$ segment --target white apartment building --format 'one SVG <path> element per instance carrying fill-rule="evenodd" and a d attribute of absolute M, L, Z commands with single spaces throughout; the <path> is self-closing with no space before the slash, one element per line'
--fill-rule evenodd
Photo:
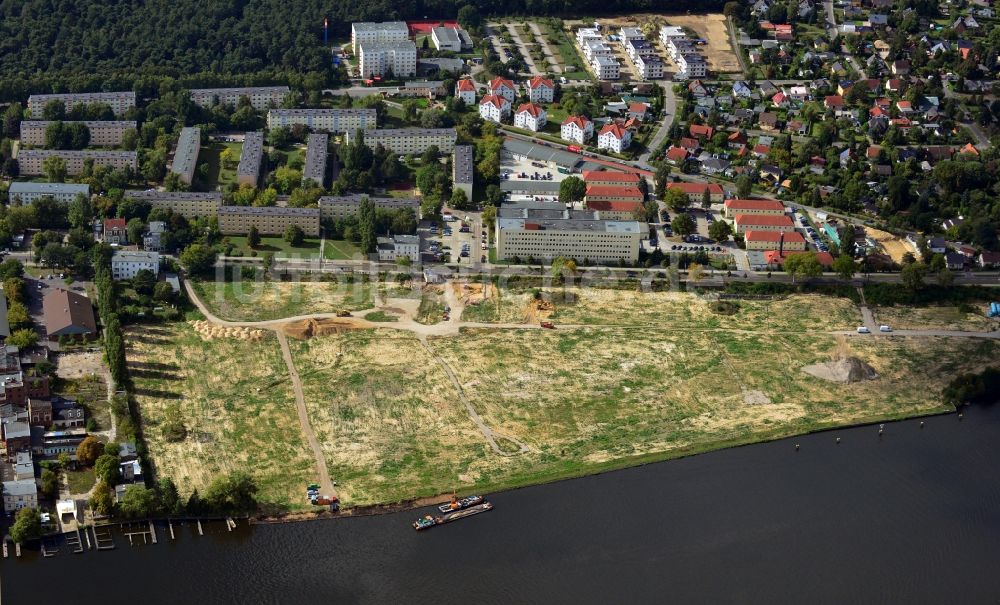
<path fill-rule="evenodd" d="M 517 90 L 513 81 L 499 77 L 489 81 L 489 95 L 500 96 L 506 99 L 509 103 L 513 103 L 517 96 Z"/>
<path fill-rule="evenodd" d="M 375 76 L 385 76 L 390 74 L 394 77 L 410 77 L 415 76 L 417 55 L 416 47 L 413 41 L 409 40 L 388 42 L 365 42 L 361 44 L 358 52 L 359 62 L 359 75 L 364 78 Z"/>
<path fill-rule="evenodd" d="M 548 260 L 558 257 L 575 258 L 579 263 L 586 259 L 591 262 L 606 263 L 623 261 L 637 263 L 640 242 L 644 232 L 641 224 L 635 221 L 611 221 L 599 220 L 595 212 L 558 209 L 542 209 L 534 205 L 505 204 L 498 212 L 495 230 L 498 259 L 529 258 Z"/>
<path fill-rule="evenodd" d="M 326 170 L 328 155 L 328 135 L 319 133 L 309 134 L 307 140 L 307 149 L 304 163 L 303 174 L 303 180 L 311 180 L 321 187 L 326 187 Z"/>
<path fill-rule="evenodd" d="M 211 107 L 217 104 L 236 107 L 242 98 L 246 97 L 254 109 L 263 110 L 279 106 L 290 91 L 289 86 L 272 86 L 268 87 L 211 88 L 190 90 L 191 100 L 196 104 L 203 107 Z"/>
<path fill-rule="evenodd" d="M 614 123 L 603 126 L 598 136 L 598 149 L 605 149 L 621 153 L 631 145 L 631 132 L 627 129 Z"/>
<path fill-rule="evenodd" d="M 671 59 L 675 61 L 682 54 L 697 54 L 698 50 L 696 45 L 692 40 L 685 38 L 670 38 L 665 42 L 665 46 Z"/>
<path fill-rule="evenodd" d="M 171 171 L 179 176 L 181 181 L 188 185 L 193 182 L 200 148 L 201 136 L 199 127 L 184 127 L 180 134 L 171 167 Z"/>
<path fill-rule="evenodd" d="M 646 38 L 641 29 L 634 27 L 622 27 L 619 31 L 619 38 L 623 46 L 626 46 L 629 41 L 634 40 L 641 40 Z"/>
<path fill-rule="evenodd" d="M 487 95 L 480 100 L 479 107 L 479 114 L 482 119 L 498 123 L 500 123 L 505 116 L 509 115 L 511 108 L 511 102 L 503 96 Z"/>
<path fill-rule="evenodd" d="M 29 204 L 40 197 L 50 197 L 60 202 L 67 203 L 72 202 L 78 194 L 89 198 L 90 194 L 89 184 L 51 183 L 25 182 L 12 182 L 9 188 L 8 193 L 10 201 L 18 200 L 23 204 Z"/>
<path fill-rule="evenodd" d="M 43 162 L 50 157 L 61 157 L 65 162 L 68 175 L 79 175 L 83 170 L 87 160 L 93 160 L 93 167 L 106 166 L 121 170 L 128 169 L 137 170 L 137 153 L 133 151 L 64 150 L 31 150 L 20 150 L 17 156 L 21 176 L 36 176 L 44 174 Z"/>
<path fill-rule="evenodd" d="M 404 128 L 400 129 L 383 129 L 366 131 L 363 136 L 365 144 L 373 149 L 379 144 L 397 154 L 421 154 L 432 146 L 437 146 L 442 153 L 450 153 L 454 150 L 457 132 L 454 128 L 425 129 L 421 128 Z M 354 133 L 347 133 L 347 140 L 350 141 Z"/>
<path fill-rule="evenodd" d="M 539 76 L 536 76 L 527 82 L 526 87 L 528 91 L 529 99 L 531 103 L 552 103 L 554 100 L 554 85 L 552 80 L 546 79 Z"/>
<path fill-rule="evenodd" d="M 263 155 L 264 138 L 263 131 L 245 133 L 244 139 L 239 162 L 236 172 L 237 180 L 238 184 L 256 187 L 259 179 Z"/>
<path fill-rule="evenodd" d="M 612 58 L 614 53 L 610 46 L 601 40 L 589 40 L 583 47 L 585 57 L 588 63 L 592 63 L 596 57 L 601 57 Z"/>
<path fill-rule="evenodd" d="M 369 198 L 376 209 L 391 210 L 411 210 L 418 219 L 420 218 L 420 198 L 375 197 L 357 193 L 340 196 L 324 196 L 319 198 L 318 205 L 322 220 L 334 220 L 357 216 L 360 203 L 363 198 Z"/>
<path fill-rule="evenodd" d="M 356 22 L 352 24 L 352 49 L 356 56 L 359 52 L 360 43 L 386 43 L 404 41 L 409 38 L 409 31 L 405 22 L 401 21 L 393 22 Z"/>
<path fill-rule="evenodd" d="M 694 54 L 680 54 L 676 60 L 679 72 L 682 77 L 693 78 L 700 78 L 706 76 L 707 72 L 707 64 L 702 56 Z"/>
<path fill-rule="evenodd" d="M 148 251 L 118 250 L 113 253 L 111 261 L 112 279 L 117 280 L 124 280 L 133 279 L 140 270 L 150 270 L 155 277 L 159 274 L 160 256 L 157 252 Z"/>
<path fill-rule="evenodd" d="M 45 94 L 31 95 L 28 99 L 28 114 L 34 117 L 41 117 L 45 105 L 52 100 L 57 100 L 63 102 L 66 112 L 71 111 L 76 105 L 86 105 L 99 103 L 109 105 L 115 115 L 123 115 L 130 109 L 136 107 L 136 96 L 134 92 L 123 92 L 73 93 Z"/>
<path fill-rule="evenodd" d="M 187 218 L 215 216 L 222 202 L 222 192 L 177 192 L 155 191 L 125 191 L 125 199 L 141 200 L 149 204 L 153 208 L 166 208 Z"/>
<path fill-rule="evenodd" d="M 526 103 L 519 106 L 514 118 L 514 123 L 515 127 L 522 128 L 537 132 L 543 128 L 547 121 L 547 114 L 544 108 L 538 105 L 531 103 Z"/>
<path fill-rule="evenodd" d="M 376 128 L 376 109 L 363 108 L 361 109 L 271 109 L 268 113 L 267 125 L 269 129 L 281 127 L 290 127 L 297 124 L 302 124 L 313 130 L 335 133 L 353 132 L 360 129 L 367 130 Z"/>
<path fill-rule="evenodd" d="M 25 508 L 38 508 L 37 487 L 34 478 L 20 480 L 6 481 L 2 482 L 2 491 L 4 510 L 8 512 L 16 511 Z"/>
<path fill-rule="evenodd" d="M 656 52 L 651 43 L 643 38 L 629 40 L 623 44 L 628 55 L 633 61 L 638 57 L 642 56 L 646 57 L 651 56 L 655 56 Z"/>
<path fill-rule="evenodd" d="M 576 33 L 576 38 L 581 48 L 585 47 L 589 41 L 603 41 L 603 36 L 597 28 L 579 28 Z"/>
<path fill-rule="evenodd" d="M 124 133 L 128 130 L 137 130 L 137 123 L 133 121 L 63 121 L 64 124 L 82 123 L 88 129 L 90 136 L 89 146 L 106 147 L 113 147 L 121 145 Z M 46 130 L 53 122 L 42 120 L 26 120 L 21 122 L 20 129 L 21 144 L 28 146 L 44 146 Z"/>
<path fill-rule="evenodd" d="M 432 29 L 431 38 L 434 45 L 437 50 L 449 51 L 458 53 L 473 47 L 473 42 L 471 37 L 465 29 L 454 27 L 436 27 Z"/>
<path fill-rule="evenodd" d="M 560 137 L 564 140 L 583 145 L 593 136 L 593 124 L 590 120 L 583 116 L 570 116 L 561 124 L 560 133 Z"/>
<path fill-rule="evenodd" d="M 617 80 L 620 76 L 620 65 L 614 58 L 598 56 L 591 62 L 591 66 L 596 76 L 600 80 Z"/>
<path fill-rule="evenodd" d="M 381 237 L 377 238 L 377 249 L 379 260 L 392 262 L 404 257 L 414 261 L 420 261 L 420 239 L 418 235 L 395 235 L 391 237 Z"/>
<path fill-rule="evenodd" d="M 320 233 L 320 210 L 316 208 L 231 206 L 222 206 L 218 209 L 219 231 L 224 235 L 247 235 L 253 226 L 261 235 L 282 235 L 289 226 L 295 225 L 301 228 L 307 237 L 318 237 Z"/>
<path fill-rule="evenodd" d="M 459 98 L 468 106 L 470 106 L 476 102 L 476 88 L 475 84 L 471 79 L 463 78 L 456 83 L 455 97 Z"/>
<path fill-rule="evenodd" d="M 634 60 L 634 64 L 638 73 L 641 78 L 646 80 L 659 79 L 663 79 L 664 69 L 664 65 L 662 59 L 654 54 L 650 56 L 639 56 Z"/>

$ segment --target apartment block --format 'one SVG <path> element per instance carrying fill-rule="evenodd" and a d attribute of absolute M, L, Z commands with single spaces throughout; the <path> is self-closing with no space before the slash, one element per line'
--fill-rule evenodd
<path fill-rule="evenodd" d="M 482 119 L 497 123 L 501 122 L 503 118 L 510 114 L 511 108 L 511 103 L 505 97 L 493 95 L 486 95 L 480 100 L 479 107 L 479 114 Z"/>
<path fill-rule="evenodd" d="M 153 208 L 166 208 L 187 218 L 215 216 L 222 203 L 222 194 L 218 192 L 177 192 L 155 191 L 125 191 L 125 198 L 143 201 L 149 204 Z"/>
<path fill-rule="evenodd" d="M 593 136 L 593 124 L 590 120 L 583 116 L 570 116 L 565 119 L 560 128 L 560 137 L 561 139 L 583 145 Z"/>
<path fill-rule="evenodd" d="M 609 170 L 587 170 L 582 173 L 583 179 L 587 186 L 606 186 L 613 187 L 624 186 L 638 188 L 641 178 L 638 174 Z"/>
<path fill-rule="evenodd" d="M 596 56 L 591 62 L 591 66 L 596 76 L 600 80 L 617 80 L 620 76 L 620 65 L 613 57 Z"/>
<path fill-rule="evenodd" d="M 290 225 L 296 225 L 302 229 L 307 237 L 318 237 L 320 228 L 320 210 L 316 208 L 268 207 L 221 206 L 218 211 L 219 227 L 220 232 L 225 235 L 241 235 L 249 233 L 251 227 L 256 227 L 259 233 L 271 235 L 281 235 Z"/>
<path fill-rule="evenodd" d="M 105 166 L 121 170 L 128 169 L 137 170 L 137 153 L 133 151 L 64 150 L 21 150 L 17 157 L 21 176 L 36 176 L 44 174 L 43 163 L 48 157 L 58 157 L 64 160 L 68 175 L 77 175 L 81 173 L 87 160 L 92 160 L 94 167 Z"/>
<path fill-rule="evenodd" d="M 620 185 L 590 184 L 588 183 L 586 188 L 585 201 L 589 209 L 589 203 L 597 201 L 625 201 L 642 203 L 644 197 L 638 186 L 619 184 Z"/>
<path fill-rule="evenodd" d="M 517 90 L 513 81 L 508 79 L 498 77 L 491 80 L 488 85 L 489 93 L 490 95 L 503 97 L 510 103 L 514 102 L 517 96 Z"/>
<path fill-rule="evenodd" d="M 724 197 L 724 190 L 719 184 L 713 183 L 701 183 L 673 182 L 667 184 L 667 189 L 678 189 L 684 192 L 691 204 L 701 204 L 707 191 L 709 195 L 709 199 L 711 203 L 719 203 L 723 201 Z"/>
<path fill-rule="evenodd" d="M 700 78 L 706 76 L 707 72 L 707 64 L 702 56 L 694 54 L 680 54 L 676 60 L 679 72 L 689 78 Z"/>
<path fill-rule="evenodd" d="M 359 45 L 359 75 L 364 78 L 375 76 L 412 77 L 416 75 L 416 67 L 417 53 L 415 43 L 410 40 L 389 42 L 364 42 Z"/>
<path fill-rule="evenodd" d="M 71 111 L 75 106 L 101 103 L 109 105 L 115 115 L 122 115 L 136 106 L 136 96 L 134 92 L 128 91 L 120 92 L 70 93 L 48 94 L 38 94 L 29 96 L 27 107 L 29 115 L 40 118 L 45 105 L 54 99 L 63 102 L 67 112 Z"/>
<path fill-rule="evenodd" d="M 405 257 L 412 261 L 416 261 L 420 259 L 420 237 L 417 235 L 395 235 L 391 237 L 381 237 L 377 238 L 377 251 L 379 260 L 392 262 Z"/>
<path fill-rule="evenodd" d="M 255 188 L 258 184 L 263 155 L 263 147 L 264 139 L 263 132 L 246 132 L 239 162 L 236 173 L 237 177 L 237 182 L 241 185 L 248 185 Z"/>
<path fill-rule="evenodd" d="M 193 182 L 195 171 L 197 167 L 197 161 L 200 150 L 201 136 L 200 129 L 195 127 L 184 127 L 181 132 L 171 167 L 171 171 L 179 176 L 181 181 L 189 185 Z"/>
<path fill-rule="evenodd" d="M 129 250 L 118 250 L 113 253 L 111 261 L 112 280 L 126 280 L 133 279 L 139 271 L 144 270 L 151 271 L 155 277 L 159 274 L 160 256 L 157 252 Z"/>
<path fill-rule="evenodd" d="M 456 83 L 456 87 L 455 96 L 461 99 L 468 107 L 475 103 L 477 93 L 475 84 L 471 79 L 463 78 Z"/>
<path fill-rule="evenodd" d="M 468 200 L 472 201 L 472 196 L 474 180 L 474 157 L 472 145 L 456 145 L 454 149 L 453 168 L 452 173 L 454 189 L 460 189 L 465 193 Z"/>
<path fill-rule="evenodd" d="M 451 153 L 454 149 L 457 133 L 454 128 L 439 128 L 433 129 L 411 128 L 404 128 L 400 129 L 381 129 L 364 132 L 364 142 L 369 147 L 374 148 L 379 144 L 397 154 L 420 154 L 430 147 L 435 145 L 443 153 Z M 347 137 L 349 142 L 353 133 L 348 133 Z"/>
<path fill-rule="evenodd" d="M 526 103 L 519 106 L 514 118 L 514 126 L 536 132 L 542 129 L 547 122 L 547 113 L 544 108 L 533 103 Z"/>
<path fill-rule="evenodd" d="M 528 91 L 529 101 L 532 103 L 550 103 L 554 101 L 554 86 L 553 81 L 539 76 L 536 76 L 527 82 L 526 87 Z"/>
<path fill-rule="evenodd" d="M 777 250 L 782 252 L 797 251 L 806 251 L 806 242 L 804 237 L 800 233 L 794 232 L 756 231 L 747 231 L 744 235 L 744 241 L 747 250 Z"/>
<path fill-rule="evenodd" d="M 781 216 L 785 214 L 785 210 L 784 203 L 778 200 L 762 199 L 727 199 L 724 203 L 724 216 L 728 218 L 733 218 L 740 214 L 747 215 L 766 215 Z"/>
<path fill-rule="evenodd" d="M 643 225 L 636 221 L 619 221 L 601 220 L 595 212 L 558 209 L 544 209 L 534 206 L 520 207 L 516 204 L 503 207 L 499 210 L 495 229 L 498 259 L 527 258 L 550 260 L 557 257 L 575 258 L 579 263 L 585 260 L 592 262 L 607 263 L 622 261 L 637 263 L 640 243 L 644 233 Z"/>
<path fill-rule="evenodd" d="M 631 131 L 616 124 L 611 123 L 604 126 L 601 130 L 598 136 L 598 148 L 610 150 L 619 153 L 621 153 L 631 145 Z"/>
<path fill-rule="evenodd" d="M 794 231 L 794 225 L 792 219 L 786 215 L 737 214 L 734 219 L 735 231 L 742 234 L 748 231 L 780 231 L 789 232 Z"/>
<path fill-rule="evenodd" d="M 90 194 L 89 184 L 51 183 L 23 182 L 15 182 L 10 185 L 8 192 L 10 201 L 18 200 L 23 204 L 29 204 L 40 197 L 50 197 L 60 202 L 67 203 L 72 202 L 78 194 L 89 198 Z"/>
<path fill-rule="evenodd" d="M 639 76 L 644 80 L 662 79 L 664 74 L 664 65 L 662 59 L 654 54 L 649 56 L 639 56 L 633 61 Z"/>
<path fill-rule="evenodd" d="M 284 127 L 289 127 L 299 124 L 304 125 L 313 130 L 334 133 L 342 133 L 353 132 L 357 130 L 368 130 L 376 128 L 376 109 L 363 108 L 361 109 L 272 109 L 268 111 L 267 125 L 269 129 Z"/>
<path fill-rule="evenodd" d="M 328 156 L 328 134 L 315 133 L 309 135 L 307 139 L 307 149 L 304 163 L 303 178 L 311 180 L 321 187 L 326 187 L 327 162 Z"/>
<path fill-rule="evenodd" d="M 89 146 L 104 147 L 115 147 L 122 144 L 124 133 L 128 130 L 137 130 L 137 123 L 133 121 L 63 121 L 64 124 L 80 123 L 86 126 L 90 135 Z M 42 120 L 26 120 L 21 122 L 20 129 L 20 136 L 22 145 L 31 146 L 44 146 L 46 130 L 53 122 Z"/>
<path fill-rule="evenodd" d="M 290 91 L 289 86 L 272 86 L 268 87 L 211 88 L 190 90 L 191 100 L 196 104 L 203 107 L 211 107 L 218 104 L 236 107 L 242 98 L 247 98 L 254 109 L 263 110 L 279 106 Z"/>
<path fill-rule="evenodd" d="M 362 194 L 351 194 L 342 196 L 324 196 L 319 199 L 318 204 L 322 220 L 335 220 L 357 216 L 359 205 L 363 197 L 367 197 L 372 201 L 376 209 L 388 210 L 409 209 L 413 211 L 416 217 L 420 218 L 420 198 L 402 198 L 366 196 Z"/>
<path fill-rule="evenodd" d="M 352 49 L 356 56 L 359 52 L 360 43 L 387 43 L 407 40 L 409 36 L 409 30 L 405 22 L 400 21 L 375 23 L 371 22 L 356 22 L 352 24 Z"/>

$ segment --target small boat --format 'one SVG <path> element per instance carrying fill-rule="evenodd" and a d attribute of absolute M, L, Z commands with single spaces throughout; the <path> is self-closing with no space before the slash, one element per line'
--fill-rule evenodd
<path fill-rule="evenodd" d="M 481 503 L 485 501 L 484 496 L 476 495 L 475 495 L 460 499 L 453 497 L 450 503 L 439 505 L 438 509 L 441 513 L 445 514 L 462 510 Z"/>
<path fill-rule="evenodd" d="M 414 529 L 418 531 L 433 527 L 444 522 L 444 520 L 440 517 L 436 517 L 429 515 L 418 519 L 413 524 Z"/>
<path fill-rule="evenodd" d="M 480 504 L 476 505 L 441 516 L 437 516 L 427 515 L 416 520 L 413 524 L 414 529 L 418 531 L 424 530 L 439 525 L 452 522 L 458 520 L 484 512 L 489 511 L 493 509 L 493 505 L 487 501 Z"/>

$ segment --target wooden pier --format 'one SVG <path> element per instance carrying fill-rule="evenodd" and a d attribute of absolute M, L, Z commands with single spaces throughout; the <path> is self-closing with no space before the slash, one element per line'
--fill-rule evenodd
<path fill-rule="evenodd" d="M 93 529 L 97 550 L 108 550 L 116 548 L 113 538 L 112 529 L 108 526 L 103 526 L 99 527 L 95 526 Z"/>
<path fill-rule="evenodd" d="M 168 527 L 171 541 L 172 540 L 176 539 L 175 538 L 172 521 L 168 519 Z"/>
<path fill-rule="evenodd" d="M 197 527 L 199 535 L 202 536 L 204 535 L 202 526 L 201 521 L 199 518 L 197 521 Z"/>
<path fill-rule="evenodd" d="M 236 523 L 231 517 L 227 517 L 226 519 L 226 523 L 228 531 L 233 531 L 236 527 Z"/>
<path fill-rule="evenodd" d="M 148 522 L 149 527 L 149 531 L 151 538 L 152 544 L 157 544 L 157 535 L 152 520 Z"/>
<path fill-rule="evenodd" d="M 74 553 L 78 554 L 84 552 L 84 549 L 82 541 L 82 537 L 78 527 L 74 532 L 65 534 L 65 543 L 71 548 Z"/>
<path fill-rule="evenodd" d="M 135 539 L 141 536 L 143 545 L 147 543 L 151 540 L 152 543 L 156 543 L 155 531 L 153 529 L 152 523 L 150 520 L 148 528 L 140 524 L 141 529 L 133 529 L 132 524 L 121 524 L 122 533 L 128 537 L 130 545 L 135 545 Z"/>

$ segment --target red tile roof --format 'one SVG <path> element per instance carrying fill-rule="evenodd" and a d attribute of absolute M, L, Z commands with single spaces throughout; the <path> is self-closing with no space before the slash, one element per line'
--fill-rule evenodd
<path fill-rule="evenodd" d="M 458 81 L 457 86 L 459 91 L 471 91 L 475 93 L 476 89 L 475 85 L 471 79 L 462 79 Z"/>
<path fill-rule="evenodd" d="M 640 179 L 640 175 L 633 173 L 628 173 L 606 170 L 585 170 L 582 174 L 585 182 L 613 182 L 629 184 L 637 184 Z"/>
<path fill-rule="evenodd" d="M 615 197 L 625 197 L 636 198 L 641 201 L 643 196 L 641 191 L 637 187 L 629 186 L 603 185 L 590 185 L 586 187 L 586 196 Z"/>
<path fill-rule="evenodd" d="M 126 220 L 123 218 L 115 218 L 111 219 L 104 219 L 104 230 L 115 229 L 126 229 Z"/>
<path fill-rule="evenodd" d="M 506 79 L 497 77 L 490 81 L 489 86 L 490 90 L 494 91 L 504 86 L 508 87 L 512 90 L 516 90 L 513 81 Z"/>
<path fill-rule="evenodd" d="M 532 116 L 536 118 L 540 116 L 544 111 L 544 109 L 538 105 L 531 103 L 523 103 L 518 108 L 517 113 L 527 112 Z"/>
<path fill-rule="evenodd" d="M 610 133 L 617 139 L 621 140 L 625 137 L 626 129 L 619 125 L 615 124 L 608 124 L 603 127 L 599 133 L 599 136 Z"/>
<path fill-rule="evenodd" d="M 710 194 L 723 194 L 723 189 L 719 184 L 713 183 L 697 183 L 676 182 L 667 184 L 667 189 L 678 189 L 682 191 L 686 194 L 703 194 L 706 189 L 708 190 Z"/>
<path fill-rule="evenodd" d="M 786 215 L 759 215 L 737 214 L 734 220 L 736 224 L 764 226 L 789 227 L 793 227 L 794 225 L 790 217 Z"/>
<path fill-rule="evenodd" d="M 552 80 L 546 79 L 539 76 L 535 76 L 530 80 L 528 84 L 529 88 L 534 89 L 538 88 L 543 86 L 549 88 L 554 88 Z"/>
<path fill-rule="evenodd" d="M 787 243 L 805 243 L 805 238 L 797 232 L 754 231 L 746 231 L 744 235 L 745 241 L 773 242 L 776 243 L 781 242 L 784 235 L 783 241 Z"/>
<path fill-rule="evenodd" d="M 825 97 L 824 104 L 827 107 L 842 107 L 844 104 L 844 100 L 842 96 L 838 95 L 830 95 Z"/>
<path fill-rule="evenodd" d="M 756 199 L 728 199 L 723 203 L 727 209 L 736 210 L 765 210 L 784 211 L 784 206 L 782 202 L 778 200 Z"/>
<path fill-rule="evenodd" d="M 628 112 L 633 113 L 644 113 L 649 110 L 645 103 L 637 102 L 631 102 L 628 107 Z"/>
<path fill-rule="evenodd" d="M 574 124 L 582 130 L 586 130 L 586 125 L 590 123 L 590 120 L 583 116 L 568 116 L 562 123 L 561 125 Z"/>
<path fill-rule="evenodd" d="M 502 110 L 507 101 L 503 98 L 496 95 L 485 95 L 480 101 L 480 105 L 484 105 L 489 104 L 494 106 Z"/>
<path fill-rule="evenodd" d="M 666 158 L 673 161 L 684 161 L 688 156 L 688 151 L 681 147 L 671 147 L 666 154 Z"/>
<path fill-rule="evenodd" d="M 777 250 L 764 252 L 765 260 L 768 264 L 775 264 L 779 265 L 783 264 L 784 260 L 795 254 L 806 254 L 809 252 L 789 252 L 779 253 Z M 815 255 L 820 264 L 827 268 L 833 264 L 833 258 L 831 254 L 827 252 L 817 252 Z"/>
<path fill-rule="evenodd" d="M 689 132 L 693 137 L 697 137 L 704 136 L 708 138 L 712 138 L 714 131 L 712 127 L 704 125 L 692 124 L 689 128 Z"/>
<path fill-rule="evenodd" d="M 605 201 L 588 201 L 587 206 L 588 210 L 597 211 L 634 212 L 642 208 L 642 203 L 639 201 Z"/>

